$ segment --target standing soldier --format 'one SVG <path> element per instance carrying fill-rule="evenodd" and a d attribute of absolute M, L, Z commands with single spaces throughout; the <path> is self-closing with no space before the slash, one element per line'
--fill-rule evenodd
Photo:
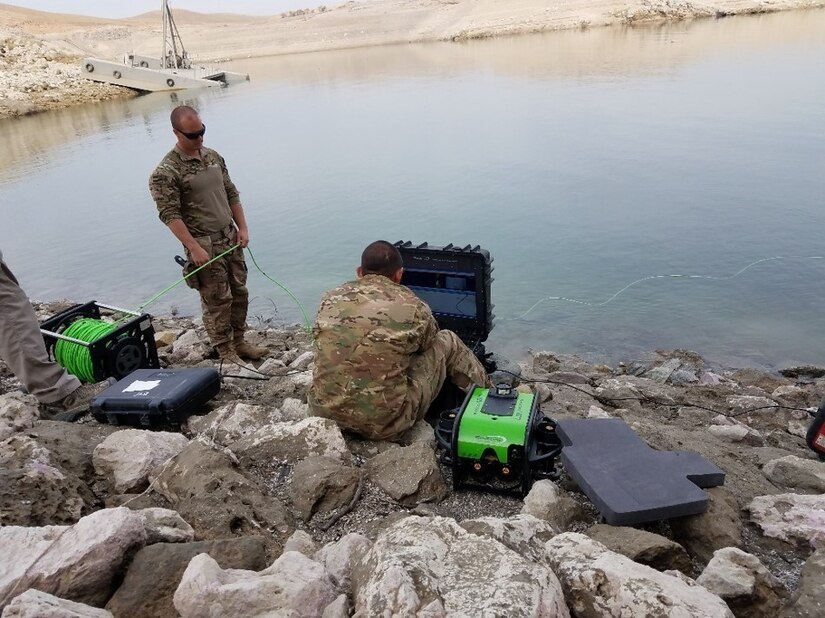
<path fill-rule="evenodd" d="M 196 110 L 188 106 L 179 106 L 172 111 L 170 121 L 178 143 L 164 158 L 150 177 L 149 187 L 161 220 L 183 244 L 190 264 L 199 267 L 236 244 L 241 246 L 187 280 L 200 294 L 205 328 L 221 359 L 242 365 L 242 359 L 257 360 L 266 355 L 267 349 L 244 342 L 248 306 L 247 273 L 243 252 L 249 241 L 248 229 L 238 191 L 230 179 L 224 159 L 215 151 L 203 146 L 203 139 L 206 129 Z"/>
<path fill-rule="evenodd" d="M 452 331 L 440 330 L 429 307 L 408 288 L 400 284 L 403 272 L 402 258 L 396 247 L 385 241 L 375 241 L 364 250 L 356 279 L 327 292 L 322 299 L 314 327 L 315 365 L 308 397 L 310 408 L 315 415 L 334 419 L 341 427 L 371 439 L 381 440 L 397 438 L 424 416 L 448 377 L 458 387 L 468 391 L 473 385 L 491 386 L 491 382 L 480 362 Z"/>

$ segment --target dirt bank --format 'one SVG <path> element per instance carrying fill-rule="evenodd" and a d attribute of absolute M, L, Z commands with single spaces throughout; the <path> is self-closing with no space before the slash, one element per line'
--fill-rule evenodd
<path fill-rule="evenodd" d="M 717 0 L 703 4 L 665 0 L 577 0 L 549 5 L 542 0 L 375 0 L 368 2 L 353 2 L 261 17 L 224 14 L 206 15 L 182 11 L 176 13 L 183 40 L 192 56 L 204 62 L 358 47 L 433 41 L 460 41 L 469 39 L 611 25 L 645 23 L 658 20 L 682 20 L 825 7 L 825 0 Z M 159 55 L 160 45 L 160 20 L 156 13 L 116 20 L 45 13 L 0 4 L 0 41 L 5 41 L 0 57 L 0 118 L 126 95 L 122 89 L 90 85 L 81 80 L 77 60 L 85 54 L 115 60 L 130 51 Z"/>

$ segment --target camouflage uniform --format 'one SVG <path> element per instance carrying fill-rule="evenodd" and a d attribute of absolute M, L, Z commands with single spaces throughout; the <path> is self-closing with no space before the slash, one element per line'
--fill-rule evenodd
<path fill-rule="evenodd" d="M 457 386 L 466 389 L 473 384 L 488 384 L 489 380 L 481 363 L 453 332 L 439 329 L 429 307 L 406 288 L 381 275 L 370 274 L 327 292 L 323 297 L 314 328 L 316 352 L 313 380 L 307 397 L 313 414 L 336 420 L 341 426 L 371 439 L 390 439 L 398 436 L 423 417 L 448 376 Z"/>
<path fill-rule="evenodd" d="M 239 194 L 228 173 L 224 159 L 215 151 L 205 147 L 201 148 L 201 159 L 187 155 L 176 146 L 165 157 L 151 175 L 149 183 L 150 191 L 159 211 L 159 217 L 165 225 L 176 219 L 181 219 L 199 245 L 205 249 L 211 259 L 236 244 L 236 231 L 230 206 L 239 204 Z M 247 270 L 241 247 L 215 262 L 187 281 L 200 292 L 204 324 L 213 346 L 243 339 L 248 307 Z M 191 262 L 191 255 L 187 249 L 187 257 Z"/>

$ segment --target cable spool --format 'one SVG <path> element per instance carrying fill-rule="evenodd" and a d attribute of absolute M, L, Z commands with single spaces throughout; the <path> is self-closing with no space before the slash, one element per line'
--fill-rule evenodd
<path fill-rule="evenodd" d="M 55 346 L 55 357 L 58 363 L 69 372 L 85 382 L 90 383 L 95 381 L 95 373 L 90 351 L 88 347 L 60 339 Z M 115 324 L 101 320 L 86 318 L 81 318 L 70 324 L 62 333 L 65 336 L 91 343 L 110 333 L 116 328 Z"/>
<path fill-rule="evenodd" d="M 160 368 L 150 315 L 91 301 L 83 304 L 75 305 L 44 321 L 41 325 L 45 345 L 50 356 L 68 371 L 85 382 L 95 382 L 110 378 L 121 379 L 139 368 Z M 114 312 L 108 316 L 104 311 Z"/>

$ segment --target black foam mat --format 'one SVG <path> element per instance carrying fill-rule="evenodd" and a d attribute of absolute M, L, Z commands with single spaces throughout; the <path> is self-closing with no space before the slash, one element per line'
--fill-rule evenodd
<path fill-rule="evenodd" d="M 614 525 L 629 525 L 701 513 L 707 509 L 707 496 L 701 488 L 723 485 L 725 472 L 695 452 L 684 451 L 658 451 L 648 446 L 622 419 L 563 419 L 557 421 L 557 432 L 564 445 L 561 455 L 562 462 L 567 472 L 594 504 L 607 523 Z"/>

